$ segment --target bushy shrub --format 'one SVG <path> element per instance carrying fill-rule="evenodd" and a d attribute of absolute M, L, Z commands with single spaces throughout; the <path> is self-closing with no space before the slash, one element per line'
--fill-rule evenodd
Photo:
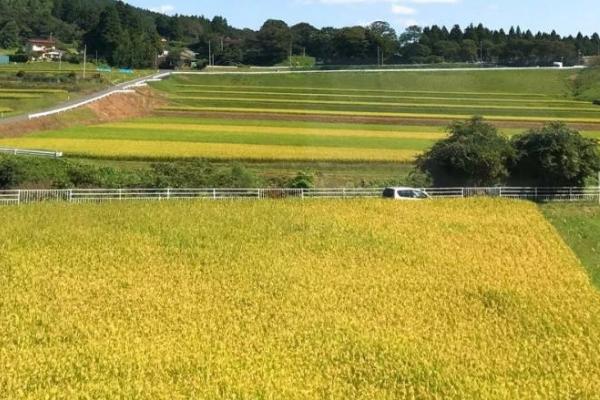
<path fill-rule="evenodd" d="M 296 176 L 291 179 L 286 183 L 286 187 L 290 188 L 301 189 L 309 189 L 315 186 L 315 176 L 306 172 L 299 172 Z"/>
<path fill-rule="evenodd" d="M 491 186 L 505 182 L 509 175 L 507 165 L 514 153 L 509 140 L 498 132 L 496 127 L 487 123 L 480 117 L 474 117 L 469 121 L 452 123 L 448 129 L 450 135 L 447 139 L 437 142 L 432 148 L 417 159 L 417 168 L 423 173 L 430 176 L 435 186 Z"/>
<path fill-rule="evenodd" d="M 533 129 L 513 139 L 513 145 L 516 151 L 516 155 L 511 166 L 511 179 L 514 184 L 534 186 L 550 186 L 554 187 L 569 186 L 584 186 L 587 178 L 595 174 L 600 168 L 600 155 L 598 149 L 598 144 L 596 140 L 583 137 L 580 133 L 569 128 L 563 123 L 555 122 L 538 129 Z"/>
<path fill-rule="evenodd" d="M 17 161 L 14 160 L 14 159 L 2 157 L 0 160 L 0 189 L 9 189 L 21 184 L 24 178 L 23 170 Z"/>

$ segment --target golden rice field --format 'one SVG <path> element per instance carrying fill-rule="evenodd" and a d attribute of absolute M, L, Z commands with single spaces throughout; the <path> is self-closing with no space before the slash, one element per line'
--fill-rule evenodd
<path fill-rule="evenodd" d="M 348 161 L 387 161 L 408 162 L 413 161 L 421 152 L 414 150 L 365 149 L 338 147 L 330 147 L 263 145 L 211 143 L 168 142 L 164 141 L 106 140 L 54 139 L 27 138 L 0 140 L 0 146 L 4 145 L 18 148 L 37 149 L 57 149 L 72 156 L 86 156 L 112 158 L 138 158 L 165 159 L 188 158 L 255 160 L 325 160 Z"/>
<path fill-rule="evenodd" d="M 321 123 L 293 121 L 251 121 L 187 118 L 154 117 L 115 123 L 108 123 L 84 127 L 79 126 L 55 131 L 36 132 L 21 138 L 10 138 L 0 139 L 0 146 L 36 149 L 60 150 L 68 155 L 77 155 L 110 158 L 132 158 L 155 159 L 200 157 L 214 159 L 328 161 L 386 161 L 409 162 L 438 140 L 444 138 L 446 134 L 441 127 L 432 127 L 355 124 Z"/>
<path fill-rule="evenodd" d="M 348 111 L 331 111 L 327 110 L 267 108 L 254 106 L 248 107 L 214 107 L 192 106 L 166 106 L 159 108 L 160 111 L 173 112 L 220 112 L 272 114 L 291 115 L 312 115 L 335 116 L 372 117 L 390 117 L 431 120 L 432 118 L 431 114 L 423 113 L 395 112 Z M 497 121 L 538 122 L 547 122 L 551 119 L 547 117 L 515 116 L 486 116 L 487 120 Z M 574 117 L 552 117 L 551 121 L 559 121 L 567 123 L 581 123 L 600 124 L 600 118 Z M 471 118 L 474 114 L 464 114 L 435 114 L 435 120 L 458 120 Z"/>
<path fill-rule="evenodd" d="M 0 398 L 175 398 L 498 399 L 593 399 L 600 393 L 600 297 L 579 262 L 533 203 L 487 199 L 407 203 L 376 200 L 150 203 L 89 205 L 45 204 L 4 209 L 0 235 Z"/>

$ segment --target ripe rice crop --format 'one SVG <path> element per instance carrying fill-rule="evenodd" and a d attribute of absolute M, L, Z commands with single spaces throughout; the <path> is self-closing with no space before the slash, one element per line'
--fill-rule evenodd
<path fill-rule="evenodd" d="M 183 124 L 170 123 L 165 125 L 156 123 L 131 122 L 98 125 L 89 129 L 92 136 L 94 130 L 125 130 L 160 131 L 160 132 L 171 131 L 177 132 L 218 133 L 226 134 L 231 133 L 241 134 L 284 135 L 342 137 L 377 138 L 416 139 L 421 139 L 438 140 L 447 136 L 443 133 L 427 132 L 386 131 L 353 129 L 349 130 L 339 129 L 278 127 L 242 125 L 223 125 L 219 126 L 187 123 Z M 57 131 L 57 135 L 62 134 Z"/>
<path fill-rule="evenodd" d="M 449 114 L 427 113 L 393 112 L 363 111 L 330 110 L 301 108 L 295 109 L 256 107 L 257 106 L 239 107 L 224 106 L 220 107 L 212 106 L 208 107 L 194 106 L 173 105 L 159 108 L 159 111 L 176 112 L 224 112 L 247 113 L 273 114 L 306 115 L 315 115 L 369 117 L 394 117 L 399 118 L 448 120 L 469 119 L 474 115 L 466 114 Z M 548 117 L 522 116 L 490 115 L 483 115 L 488 119 L 494 121 L 512 121 L 535 122 L 548 122 Z M 552 121 L 560 121 L 570 123 L 600 123 L 600 118 L 576 117 L 553 117 Z"/>
<path fill-rule="evenodd" d="M 91 156 L 109 158 L 171 159 L 176 158 L 193 158 L 255 160 L 327 160 L 350 161 L 385 161 L 408 162 L 413 161 L 421 151 L 417 150 L 399 149 L 395 150 L 385 149 L 370 149 L 335 147 L 235 144 L 223 143 L 200 143 L 186 142 L 117 140 L 71 139 L 37 138 L 27 137 L 12 139 L 0 140 L 0 146 L 8 146 L 32 149 L 48 149 L 57 150 L 72 155 Z"/>
<path fill-rule="evenodd" d="M 173 93 L 177 96 L 186 96 L 236 94 L 248 96 L 264 96 L 290 98 L 313 98 L 317 99 L 322 98 L 347 99 L 347 98 L 358 99 L 401 100 L 409 100 L 413 103 L 430 103 L 432 100 L 446 104 L 450 103 L 471 104 L 476 101 L 478 105 L 485 104 L 495 105 L 499 103 L 511 104 L 515 107 L 525 106 L 528 107 L 539 107 L 540 105 L 557 106 L 570 106 L 571 108 L 582 107 L 590 107 L 591 103 L 587 101 L 544 99 L 535 98 L 531 99 L 515 98 L 476 98 L 460 97 L 449 95 L 447 97 L 439 96 L 417 96 L 395 95 L 383 95 L 379 93 L 375 94 L 319 93 L 310 92 L 306 93 L 300 92 L 271 92 L 262 90 L 230 90 L 178 90 Z"/>
<path fill-rule="evenodd" d="M 588 112 L 600 114 L 600 107 L 594 107 L 588 104 L 589 107 L 569 107 L 529 105 L 515 104 L 517 105 L 473 104 L 451 104 L 447 102 L 428 102 L 424 103 L 408 102 L 361 101 L 334 100 L 312 99 L 302 99 L 284 98 L 278 99 L 270 97 L 242 97 L 204 96 L 197 95 L 193 96 L 171 95 L 169 98 L 176 101 L 203 101 L 218 102 L 253 103 L 274 103 L 322 105 L 359 106 L 371 106 L 437 109 L 464 109 L 466 108 L 476 110 L 497 110 L 514 111 L 518 110 L 555 112 L 559 111 L 580 112 Z"/>
<path fill-rule="evenodd" d="M 301 104 L 324 104 L 335 105 L 358 106 L 412 107 L 441 109 L 439 108 L 467 108 L 475 110 L 510 110 L 551 111 L 560 111 L 583 112 L 587 111 L 600 114 L 600 107 L 572 108 L 574 107 L 562 107 L 511 105 L 489 105 L 469 104 L 429 103 L 405 103 L 378 101 L 360 101 L 297 99 L 287 98 L 281 99 L 277 99 L 265 97 L 235 97 L 213 96 L 189 96 L 169 95 L 170 100 L 180 101 L 183 100 L 200 101 L 246 103 L 278 103 Z"/>
<path fill-rule="evenodd" d="M 592 286 L 581 265 L 533 203 L 483 199 L 412 203 L 384 201 L 296 201 L 155 203 L 87 205 L 44 204 L 3 209 L 0 237 L 0 398 L 160 398 L 511 399 L 596 398 L 600 389 L 600 295 Z"/>

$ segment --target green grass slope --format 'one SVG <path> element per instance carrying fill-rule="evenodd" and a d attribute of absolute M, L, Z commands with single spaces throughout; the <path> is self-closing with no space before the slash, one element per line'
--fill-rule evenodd
<path fill-rule="evenodd" d="M 568 243 L 584 264 L 594 284 L 600 289 L 600 205 L 564 204 L 549 204 L 541 207 L 545 215 L 553 225 L 557 228 L 564 240 Z"/>

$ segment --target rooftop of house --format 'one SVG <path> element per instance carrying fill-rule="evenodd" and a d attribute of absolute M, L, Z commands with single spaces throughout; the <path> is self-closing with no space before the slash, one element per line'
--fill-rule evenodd
<path fill-rule="evenodd" d="M 56 45 L 56 40 L 51 38 L 49 39 L 30 39 L 29 38 L 28 43 L 35 45 L 42 45 L 46 46 L 51 45 Z"/>

